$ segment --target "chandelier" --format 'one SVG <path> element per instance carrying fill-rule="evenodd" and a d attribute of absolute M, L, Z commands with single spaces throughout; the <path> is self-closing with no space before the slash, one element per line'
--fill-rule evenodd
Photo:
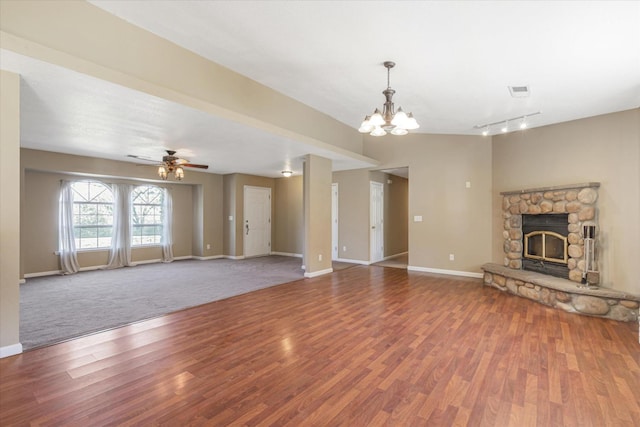
<path fill-rule="evenodd" d="M 400 106 L 396 113 L 392 99 L 395 92 L 390 86 L 390 69 L 394 67 L 395 63 L 391 61 L 387 61 L 382 64 L 387 68 L 387 88 L 382 92 L 386 99 L 381 113 L 377 107 L 371 116 L 366 116 L 358 130 L 362 133 L 368 133 L 373 136 L 384 136 L 389 132 L 393 135 L 406 135 L 409 130 L 420 128 L 412 113 L 405 113 Z"/>

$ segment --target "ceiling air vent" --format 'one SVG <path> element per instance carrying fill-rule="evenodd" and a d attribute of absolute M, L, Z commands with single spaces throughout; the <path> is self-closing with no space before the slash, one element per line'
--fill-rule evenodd
<path fill-rule="evenodd" d="M 530 93 L 529 88 L 528 86 L 508 86 L 509 91 L 512 97 L 517 98 L 528 97 Z"/>

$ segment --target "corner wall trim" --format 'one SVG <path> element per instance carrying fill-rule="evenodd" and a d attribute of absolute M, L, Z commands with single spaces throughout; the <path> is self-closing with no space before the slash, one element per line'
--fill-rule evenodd
<path fill-rule="evenodd" d="M 364 265 L 369 265 L 372 263 L 369 261 L 360 260 L 346 259 L 342 258 L 338 258 L 334 260 L 340 262 L 359 264 Z"/>
<path fill-rule="evenodd" d="M 421 267 L 412 266 L 408 266 L 407 269 L 411 271 L 426 272 L 440 274 L 459 276 L 469 277 L 476 278 L 483 278 L 483 273 L 478 273 L 462 271 L 441 269 Z"/>
<path fill-rule="evenodd" d="M 21 343 L 17 343 L 17 344 L 10 345 L 8 346 L 0 347 L 0 358 L 10 357 L 11 356 L 15 355 L 20 354 L 23 352 L 23 348 Z"/>
<path fill-rule="evenodd" d="M 408 254 L 408 251 L 404 251 L 406 252 L 403 252 L 391 255 L 383 258 L 383 262 L 384 261 L 397 257 Z"/>
<path fill-rule="evenodd" d="M 326 274 L 332 273 L 333 272 L 333 268 L 329 268 L 327 269 L 309 273 L 307 272 L 304 273 L 304 277 L 309 278 L 311 278 L 319 276 Z"/>

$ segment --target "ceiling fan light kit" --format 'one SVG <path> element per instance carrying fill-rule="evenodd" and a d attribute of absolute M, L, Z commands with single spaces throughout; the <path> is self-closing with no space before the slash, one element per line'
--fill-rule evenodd
<path fill-rule="evenodd" d="M 166 150 L 167 155 L 163 156 L 161 163 L 156 165 L 158 166 L 157 173 L 162 180 L 167 180 L 172 173 L 175 180 L 180 181 L 184 179 L 184 167 L 204 169 L 208 169 L 208 165 L 194 164 L 188 162 L 190 161 L 175 156 L 176 151 L 172 150 Z M 146 158 L 134 155 L 129 155 L 127 156 L 141 160 L 156 162 Z M 143 167 L 148 165 L 139 165 Z"/>
<path fill-rule="evenodd" d="M 387 61 L 382 64 L 387 68 L 387 88 L 382 92 L 386 99 L 381 113 L 377 107 L 371 116 L 367 115 L 358 130 L 362 133 L 368 133 L 373 136 L 384 136 L 389 132 L 393 135 L 399 136 L 408 134 L 408 131 L 418 129 L 419 125 L 411 112 L 406 114 L 400 106 L 396 112 L 392 99 L 395 92 L 390 86 L 390 69 L 394 67 L 395 63 L 391 61 Z"/>

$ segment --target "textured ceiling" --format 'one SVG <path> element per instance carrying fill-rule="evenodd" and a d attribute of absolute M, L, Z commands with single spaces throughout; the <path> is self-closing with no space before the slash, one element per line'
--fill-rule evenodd
<path fill-rule="evenodd" d="M 639 107 L 640 101 L 640 2 L 587 1 L 447 2 L 271 1 L 130 1 L 90 1 L 98 7 L 304 103 L 356 129 L 364 116 L 382 105 L 387 73 L 381 62 L 392 59 L 397 65 L 390 74 L 396 105 L 414 113 L 424 133 L 479 134 L 475 126 L 541 111 L 529 121 L 533 127 Z M 160 158 L 163 149 L 174 149 L 194 162 L 211 164 L 210 172 L 223 173 L 240 172 L 277 177 L 280 170 L 291 168 L 300 173 L 300 156 L 311 152 L 334 159 L 334 169 L 366 167 L 366 163 L 213 116 L 209 114 L 5 51 L 0 58 L 2 68 L 22 74 L 22 143 L 25 147 L 124 160 L 127 154 Z M 526 98 L 511 98 L 508 85 L 529 85 L 532 94 Z"/>

